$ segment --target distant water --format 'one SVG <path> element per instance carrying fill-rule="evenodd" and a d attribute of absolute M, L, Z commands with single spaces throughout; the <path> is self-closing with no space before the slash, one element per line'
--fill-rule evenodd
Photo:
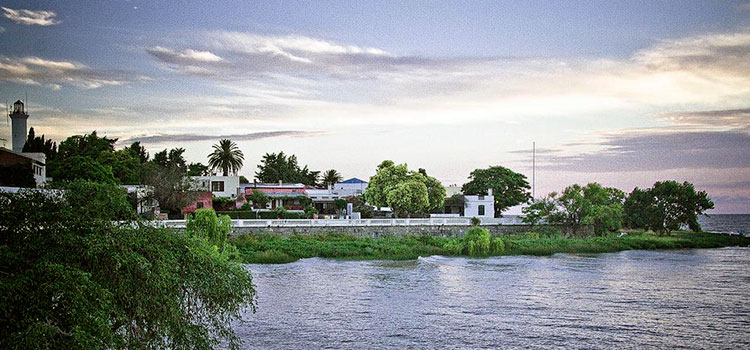
<path fill-rule="evenodd" d="M 699 217 L 699 221 L 704 231 L 708 232 L 731 233 L 739 233 L 745 235 L 750 235 L 750 214 L 713 214 L 708 216 L 703 215 Z M 504 224 L 521 224 L 521 216 L 517 215 L 504 215 L 502 222 Z"/>
<path fill-rule="evenodd" d="M 750 214 L 714 214 L 716 215 L 703 216 L 699 217 L 699 221 L 704 231 L 708 232 L 737 233 L 745 235 L 750 235 Z"/>
<path fill-rule="evenodd" d="M 244 347 L 254 349 L 384 348 L 405 349 L 623 349 L 750 349 L 750 248 L 723 248 L 719 249 L 663 251 L 632 251 L 586 256 L 559 254 L 549 257 L 514 256 L 479 259 L 432 257 L 409 261 L 338 261 L 314 258 L 283 265 L 248 265 L 258 290 L 258 312 L 245 314 L 241 323 L 234 324 L 236 332 L 245 342 Z"/>

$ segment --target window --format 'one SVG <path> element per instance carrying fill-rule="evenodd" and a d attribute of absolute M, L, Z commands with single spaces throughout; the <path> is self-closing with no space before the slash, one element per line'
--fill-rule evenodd
<path fill-rule="evenodd" d="M 483 195 L 479 195 L 478 198 L 478 200 L 484 200 L 485 198 L 484 199 L 485 196 Z"/>
<path fill-rule="evenodd" d="M 479 205 L 478 208 L 478 215 L 480 216 L 484 216 L 485 214 L 485 205 Z"/>
<path fill-rule="evenodd" d="M 204 206 L 203 202 L 197 202 L 197 204 L 196 208 L 199 209 L 203 208 Z"/>
<path fill-rule="evenodd" d="M 211 191 L 214 192 L 223 192 L 224 190 L 224 181 L 212 181 L 211 184 Z"/>

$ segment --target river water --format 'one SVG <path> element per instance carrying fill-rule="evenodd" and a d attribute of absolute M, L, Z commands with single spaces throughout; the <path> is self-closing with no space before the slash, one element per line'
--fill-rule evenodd
<path fill-rule="evenodd" d="M 249 265 L 258 291 L 258 312 L 245 314 L 243 322 L 234 326 L 247 348 L 505 348 L 690 348 L 750 348 L 750 248 L 725 248 L 720 249 L 665 251 L 635 251 L 585 256 L 560 254 L 549 257 L 518 256 L 477 259 L 431 257 L 410 261 L 338 261 L 314 258 L 283 265 Z"/>

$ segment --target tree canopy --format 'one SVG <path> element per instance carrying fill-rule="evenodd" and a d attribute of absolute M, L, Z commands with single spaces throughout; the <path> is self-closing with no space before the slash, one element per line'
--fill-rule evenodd
<path fill-rule="evenodd" d="M 300 168 L 296 155 L 287 156 L 283 151 L 278 153 L 266 153 L 261 160 L 261 164 L 257 165 L 259 170 L 254 174 L 257 180 L 264 183 L 275 183 L 281 181 L 287 183 L 300 183 L 312 186 L 316 186 L 318 181 L 319 171 L 310 171 L 306 165 Z"/>
<path fill-rule="evenodd" d="M 501 166 L 493 166 L 486 169 L 477 169 L 471 172 L 469 177 L 469 181 L 462 186 L 462 193 L 472 195 L 488 194 L 488 189 L 492 189 L 495 202 L 495 217 L 500 217 L 502 212 L 510 207 L 528 202 L 531 198 L 529 191 L 530 187 L 524 175 Z"/>
<path fill-rule="evenodd" d="M 367 202 L 377 206 L 383 207 L 387 206 L 392 208 L 397 216 L 410 216 L 414 214 L 423 213 L 442 207 L 445 199 L 445 189 L 438 180 L 427 175 L 423 168 L 416 172 L 408 170 L 407 164 L 395 165 L 391 160 L 385 160 L 378 167 L 375 175 L 371 177 L 365 195 Z"/>
<path fill-rule="evenodd" d="M 35 131 L 32 126 L 29 130 L 26 141 L 22 149 L 22 152 L 40 152 L 45 154 L 47 161 L 51 160 L 56 156 L 57 152 L 57 144 L 50 139 L 46 139 L 44 134 L 40 137 L 35 135 Z"/>
<path fill-rule="evenodd" d="M 714 204 L 705 191 L 696 191 L 693 185 L 688 182 L 679 183 L 675 181 L 663 181 L 655 183 L 653 187 L 645 190 L 636 188 L 630 194 L 624 203 L 626 223 L 630 228 L 647 228 L 659 233 L 668 235 L 671 231 L 680 229 L 683 225 L 687 225 L 690 229 L 696 232 L 702 230 L 698 221 L 698 216 L 713 208 Z"/>
<path fill-rule="evenodd" d="M 227 176 L 231 173 L 236 174 L 241 168 L 244 160 L 244 156 L 242 152 L 235 143 L 228 139 L 221 139 L 218 144 L 213 145 L 213 152 L 209 154 L 208 166 L 213 170 L 219 169 L 223 171 L 223 176 Z"/>
<path fill-rule="evenodd" d="M 323 172 L 322 179 L 322 185 L 327 187 L 328 186 L 333 185 L 343 180 L 343 179 L 340 173 L 334 169 L 330 169 Z"/>
<path fill-rule="evenodd" d="M 202 235 L 189 235 L 170 229 L 151 227 L 135 221 L 118 224 L 117 220 L 134 215 L 123 190 L 111 185 L 73 181 L 64 192 L 25 190 L 15 194 L 0 192 L 0 296 L 0 309 L 3 313 L 0 323 L 0 348 L 185 348 L 210 349 L 225 344 L 232 348 L 239 348 L 239 341 L 230 325 L 246 307 L 254 308 L 254 291 L 250 273 L 241 265 L 233 261 Z"/>

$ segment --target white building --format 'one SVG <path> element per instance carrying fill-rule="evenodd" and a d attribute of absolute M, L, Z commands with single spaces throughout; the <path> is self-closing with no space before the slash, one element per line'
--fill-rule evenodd
<path fill-rule="evenodd" d="M 32 171 L 36 186 L 40 186 L 46 182 L 46 154 L 39 152 L 16 152 L 0 146 L 0 166 L 7 167 L 18 165 L 30 167 Z"/>
<path fill-rule="evenodd" d="M 333 184 L 332 193 L 341 197 L 345 197 L 358 196 L 364 194 L 367 188 L 368 183 L 364 181 L 357 178 L 352 178 L 347 180 Z"/>
<path fill-rule="evenodd" d="M 240 185 L 239 176 L 192 176 L 191 179 L 195 184 L 197 190 L 211 192 L 215 197 L 234 198 L 240 194 Z"/>
<path fill-rule="evenodd" d="M 464 217 L 490 218 L 494 218 L 494 197 L 492 193 L 492 189 L 489 189 L 487 195 L 464 195 Z"/>

